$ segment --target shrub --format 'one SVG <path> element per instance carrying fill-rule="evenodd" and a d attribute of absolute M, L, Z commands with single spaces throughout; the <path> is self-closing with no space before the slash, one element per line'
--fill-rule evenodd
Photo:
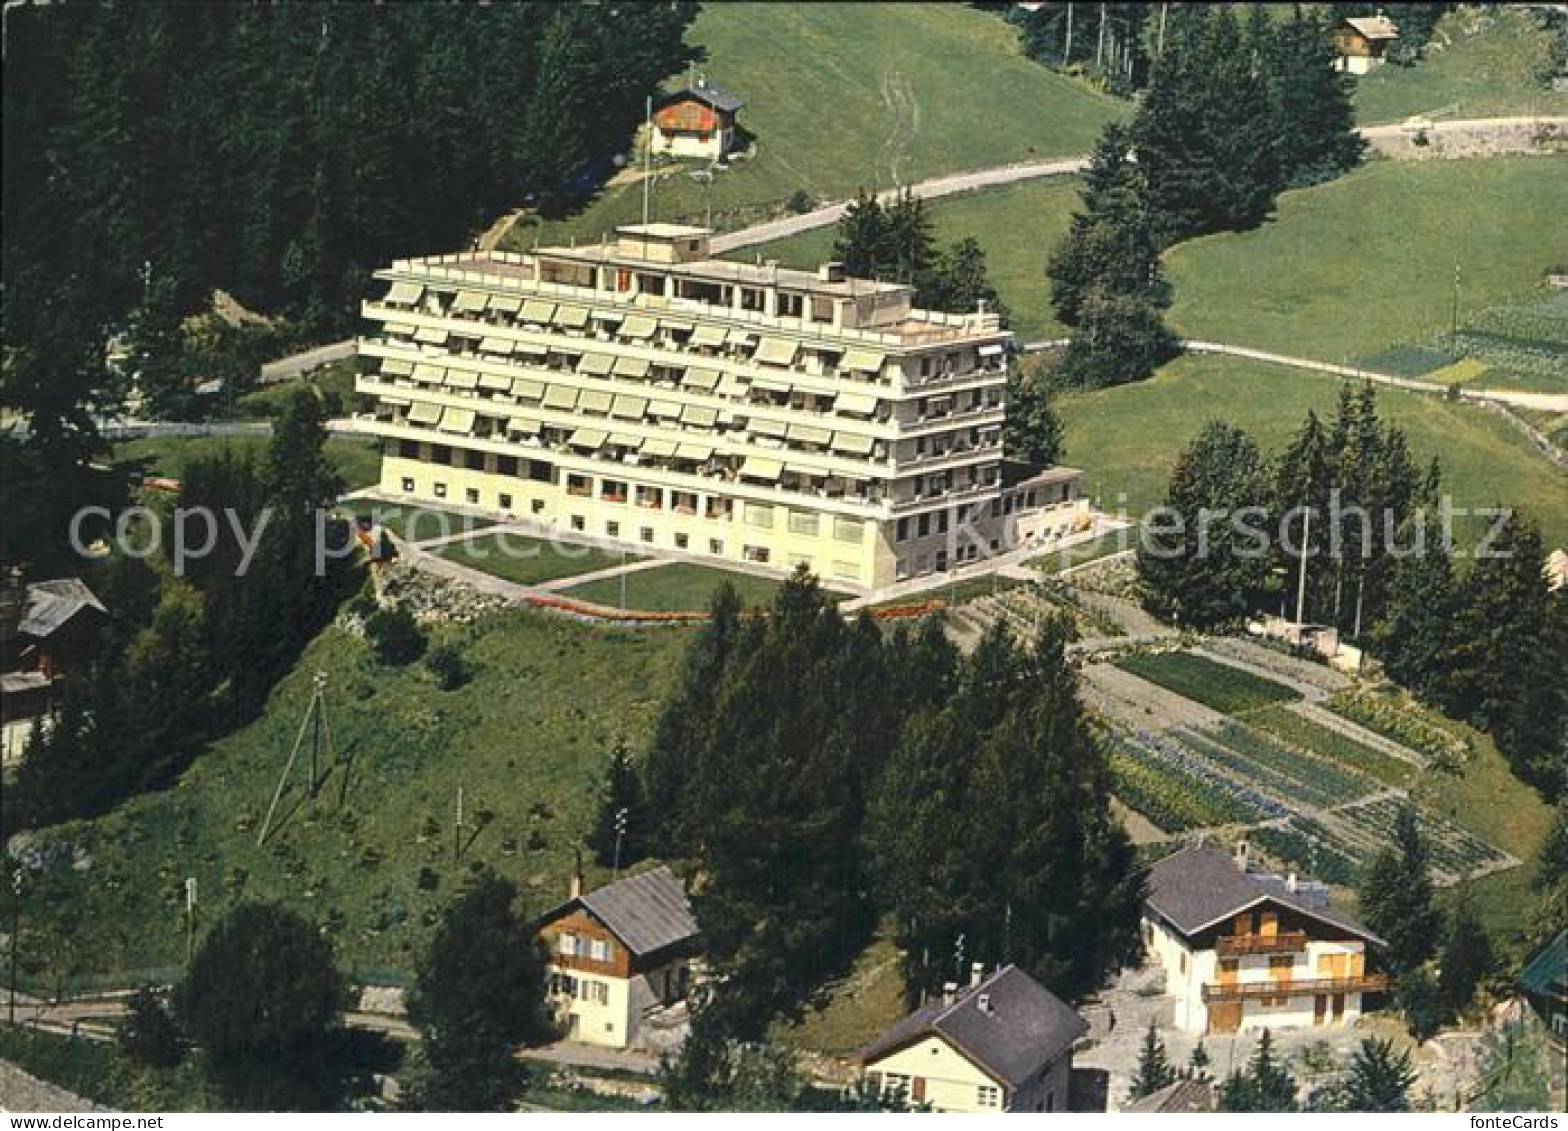
<path fill-rule="evenodd" d="M 427 640 L 412 616 L 406 609 L 399 607 L 388 610 L 379 610 L 366 620 L 366 632 L 378 657 L 382 662 L 396 666 L 403 666 L 416 660 L 425 652 Z"/>
<path fill-rule="evenodd" d="M 150 1068 L 172 1068 L 181 1062 L 184 1052 L 179 1031 L 167 1008 L 151 987 L 142 986 L 130 1001 L 126 1016 L 119 1029 L 118 1042 L 121 1050 L 131 1061 Z"/>
<path fill-rule="evenodd" d="M 440 688 L 445 691 L 455 690 L 469 682 L 472 677 L 471 670 L 456 647 L 447 643 L 431 649 L 425 658 L 425 666 L 435 677 Z"/>

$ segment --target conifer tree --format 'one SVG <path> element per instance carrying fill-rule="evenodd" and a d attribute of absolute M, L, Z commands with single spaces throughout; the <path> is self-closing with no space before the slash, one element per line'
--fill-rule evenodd
<path fill-rule="evenodd" d="M 1277 143 L 1284 187 L 1301 187 L 1329 180 L 1355 166 L 1365 145 L 1355 130 L 1352 77 L 1335 68 L 1332 41 L 1324 19 L 1298 7 L 1288 19 L 1265 18 L 1252 32 L 1254 48 L 1266 80 L 1271 132 Z"/>
<path fill-rule="evenodd" d="M 1059 461 L 1062 449 L 1062 426 L 1052 406 L 1046 371 L 1037 369 L 1027 374 L 1021 365 L 1010 370 L 1008 377 L 1007 409 L 1004 427 L 1004 449 L 1008 457 L 1038 467 L 1048 467 Z"/>
<path fill-rule="evenodd" d="M 594 828 L 587 840 L 601 866 L 626 868 L 645 858 L 648 852 L 647 841 L 648 814 L 640 780 L 624 742 L 618 742 L 612 751 Z"/>
<path fill-rule="evenodd" d="M 1471 902 L 1467 892 L 1462 890 L 1449 917 L 1439 956 L 1438 993 L 1442 1006 L 1449 1017 L 1456 1017 L 1470 1005 L 1479 987 L 1492 972 L 1496 960 L 1492 943 Z"/>
<path fill-rule="evenodd" d="M 1408 1050 L 1395 1055 L 1391 1040 L 1365 1037 L 1351 1060 L 1344 1095 L 1346 1111 L 1366 1113 L 1385 1113 L 1406 1112 L 1410 1110 L 1409 1090 L 1418 1076 L 1411 1066 Z"/>
<path fill-rule="evenodd" d="M 1429 850 L 1414 809 L 1407 804 L 1400 809 L 1394 822 L 1392 843 L 1382 848 L 1366 871 L 1359 890 L 1360 906 L 1366 924 L 1386 941 L 1390 964 L 1397 974 L 1420 967 L 1433 953 L 1441 920 L 1434 903 Z"/>
<path fill-rule="evenodd" d="M 1128 1097 L 1129 1102 L 1144 1098 L 1176 1081 L 1177 1073 L 1169 1062 L 1163 1042 L 1159 1038 L 1155 1023 L 1151 1020 L 1143 1042 L 1138 1061 L 1130 1086 Z"/>
<path fill-rule="evenodd" d="M 1236 1070 L 1219 1086 L 1217 1099 L 1219 1110 L 1225 1112 L 1293 1112 L 1297 1110 L 1296 1081 L 1287 1068 L 1274 1054 L 1271 1032 L 1264 1028 L 1256 1049 L 1245 1070 Z"/>

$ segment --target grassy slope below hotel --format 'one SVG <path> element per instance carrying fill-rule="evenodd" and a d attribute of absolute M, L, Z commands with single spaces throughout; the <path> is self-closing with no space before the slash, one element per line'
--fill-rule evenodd
<path fill-rule="evenodd" d="M 241 898 L 280 900 L 325 926 L 344 962 L 362 970 L 406 971 L 426 940 L 435 916 L 469 872 L 486 863 L 519 882 L 532 909 L 541 910 L 563 895 L 575 848 L 589 828 L 609 751 L 619 738 L 641 749 L 691 633 L 669 628 L 644 633 L 586 628 L 531 612 L 509 612 L 442 636 L 460 643 L 476 672 L 472 683 L 442 693 L 420 664 L 397 670 L 378 664 L 364 643 L 332 627 L 315 640 L 257 721 L 214 745 L 171 791 L 136 798 L 105 818 L 61 827 L 49 833 L 80 845 L 93 859 L 86 871 L 57 868 L 29 898 L 22 959 L 33 980 L 100 975 L 117 984 L 130 972 L 173 967 L 183 956 L 182 882 L 187 875 L 198 879 L 203 929 Z M 311 677 L 318 669 L 329 676 L 328 717 L 336 758 L 316 799 L 301 805 L 305 755 L 279 811 L 287 817 L 262 848 L 256 837 L 309 699 Z M 459 787 L 464 791 L 466 849 L 454 862 L 454 811 Z"/>
<path fill-rule="evenodd" d="M 682 171 L 658 178 L 652 189 L 652 213 L 659 220 L 703 221 L 710 209 L 716 227 L 736 227 L 780 213 L 791 194 L 801 190 L 815 199 L 846 199 L 863 186 L 883 189 L 946 173 L 1042 158 L 1077 156 L 1088 151 L 1103 124 L 1124 112 L 1125 104 L 1035 64 L 1019 53 L 1014 30 L 995 16 L 957 4 L 731 4 L 705 4 L 688 37 L 707 52 L 699 71 L 747 101 L 738 121 L 757 138 L 755 156 L 739 159 L 707 188 Z M 608 189 L 582 213 L 564 222 L 514 228 L 512 247 L 531 247 L 537 234 L 547 241 L 569 235 L 594 239 L 615 224 L 635 221 L 641 215 L 642 185 L 632 177 Z"/>

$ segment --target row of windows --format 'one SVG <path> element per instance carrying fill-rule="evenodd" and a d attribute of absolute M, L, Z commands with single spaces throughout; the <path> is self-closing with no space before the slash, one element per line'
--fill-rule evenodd
<path fill-rule="evenodd" d="M 550 995 L 603 1005 L 608 1004 L 608 984 L 601 981 L 578 977 L 562 972 L 552 972 L 549 977 L 548 988 Z"/>
<path fill-rule="evenodd" d="M 561 955 L 586 957 L 596 961 L 607 962 L 612 959 L 614 952 L 614 944 L 608 940 L 600 938 L 581 938 L 570 932 L 562 932 L 557 939 L 557 950 Z"/>

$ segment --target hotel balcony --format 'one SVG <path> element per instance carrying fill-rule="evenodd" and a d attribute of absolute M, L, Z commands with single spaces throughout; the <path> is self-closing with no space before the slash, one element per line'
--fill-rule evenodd
<path fill-rule="evenodd" d="M 1202 998 L 1207 1003 L 1236 1001 L 1259 998 L 1286 998 L 1330 994 L 1384 992 L 1389 988 L 1388 975 L 1379 973 L 1355 977 L 1308 979 L 1267 979 L 1229 983 L 1206 983 L 1202 988 Z"/>
<path fill-rule="evenodd" d="M 1273 935 L 1254 934 L 1223 936 L 1219 937 L 1216 944 L 1216 953 L 1222 957 L 1228 957 L 1253 954 L 1274 954 L 1299 953 L 1306 950 L 1308 943 L 1307 935 L 1303 932 L 1281 932 Z"/>

